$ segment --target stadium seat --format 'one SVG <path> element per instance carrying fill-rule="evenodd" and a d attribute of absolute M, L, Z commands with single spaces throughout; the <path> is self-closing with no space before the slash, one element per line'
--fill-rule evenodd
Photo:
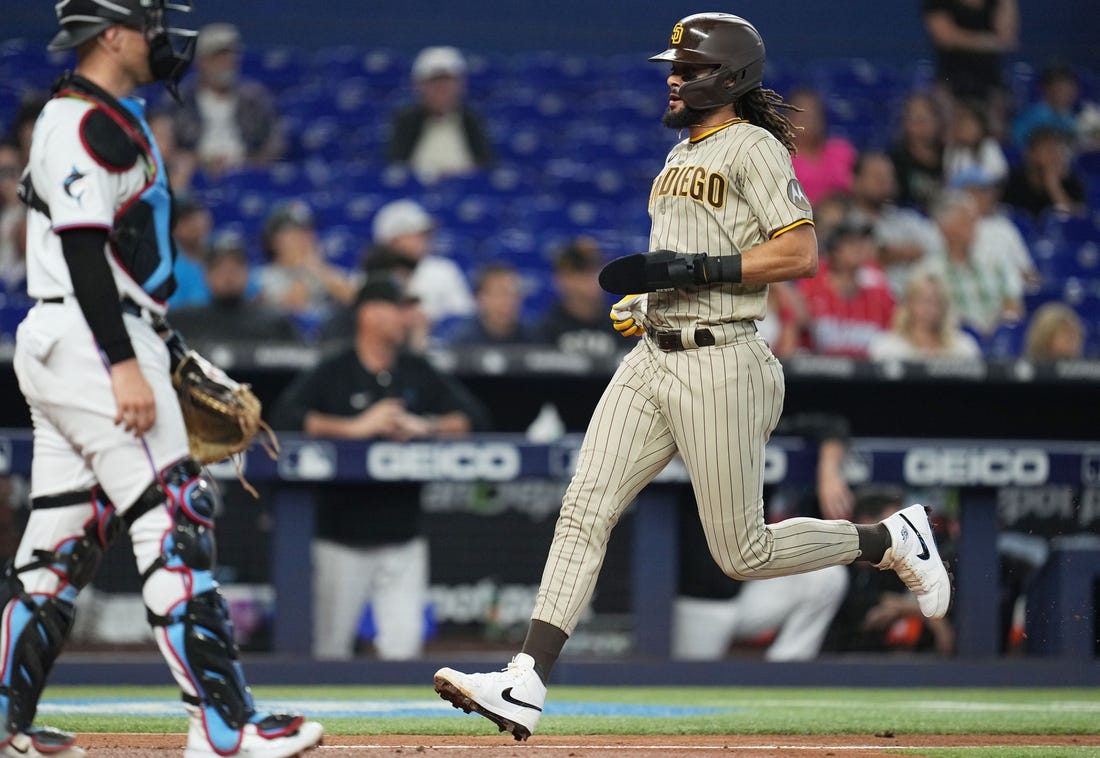
<path fill-rule="evenodd" d="M 982 352 L 986 358 L 997 360 L 1005 360 L 1017 357 L 1022 354 L 1023 341 L 1026 330 L 1026 322 L 1013 322 L 999 325 L 991 334 L 984 337 L 981 341 Z"/>

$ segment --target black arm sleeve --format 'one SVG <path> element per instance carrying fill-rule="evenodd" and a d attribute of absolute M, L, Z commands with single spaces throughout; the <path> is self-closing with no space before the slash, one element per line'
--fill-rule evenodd
<path fill-rule="evenodd" d="M 112 365 L 136 357 L 123 321 L 119 294 L 109 265 L 104 253 L 108 235 L 106 229 L 80 228 L 62 231 L 60 235 L 64 257 L 70 272 L 76 299 L 98 345 Z"/>

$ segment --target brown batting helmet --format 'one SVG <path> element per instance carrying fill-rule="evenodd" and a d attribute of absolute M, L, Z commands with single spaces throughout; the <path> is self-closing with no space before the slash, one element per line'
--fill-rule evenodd
<path fill-rule="evenodd" d="M 763 40 L 754 26 L 741 17 L 727 13 L 709 12 L 687 16 L 674 25 L 667 50 L 648 59 L 654 62 L 680 62 L 685 64 L 719 66 L 713 74 L 686 82 L 679 88 L 679 95 L 688 107 L 699 110 L 717 107 L 734 101 L 746 92 L 761 86 L 765 60 L 765 50 Z"/>

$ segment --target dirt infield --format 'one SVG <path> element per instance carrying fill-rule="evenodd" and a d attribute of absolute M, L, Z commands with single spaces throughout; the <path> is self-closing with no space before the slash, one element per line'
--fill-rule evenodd
<path fill-rule="evenodd" d="M 1058 746 L 1070 748 L 1100 747 L 1100 735 L 1063 736 L 1007 735 L 846 735 L 820 736 L 756 735 L 699 736 L 681 735 L 653 736 L 603 736 L 597 735 L 537 736 L 527 743 L 515 743 L 503 735 L 494 737 L 458 737 L 403 735 L 326 736 L 323 746 L 307 754 L 308 758 L 342 758 L 356 756 L 408 758 L 412 756 L 433 755 L 442 758 L 631 758 L 649 758 L 719 754 L 733 758 L 769 758 L 773 756 L 828 755 L 840 758 L 897 758 L 885 750 L 956 747 L 1009 747 Z M 88 750 L 88 758 L 154 758 L 180 754 L 186 738 L 181 734 L 88 734 L 80 734 L 79 743 Z"/>

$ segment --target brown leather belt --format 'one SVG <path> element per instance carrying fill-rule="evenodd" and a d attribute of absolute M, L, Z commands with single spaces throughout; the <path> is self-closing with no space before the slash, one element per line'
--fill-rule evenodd
<path fill-rule="evenodd" d="M 655 332 L 654 339 L 658 348 L 665 352 L 680 351 L 687 349 L 683 342 L 681 331 L 677 330 Z M 701 347 L 715 346 L 716 342 L 714 334 L 708 329 L 704 328 L 695 329 L 694 335 L 696 346 Z"/>

